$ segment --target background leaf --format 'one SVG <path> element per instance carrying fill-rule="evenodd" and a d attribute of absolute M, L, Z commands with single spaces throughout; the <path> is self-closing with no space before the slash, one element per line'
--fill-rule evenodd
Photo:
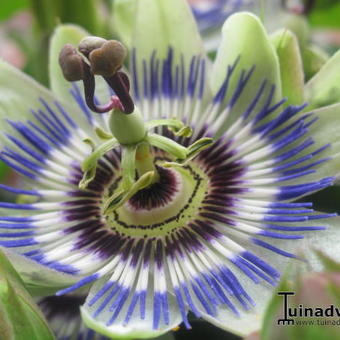
<path fill-rule="evenodd" d="M 0 249 L 0 333 L 3 338 L 4 334 L 6 336 L 2 339 L 11 340 L 54 340 L 55 338 L 48 326 L 47 322 L 34 302 L 26 290 L 23 282 L 9 261 Z"/>
<path fill-rule="evenodd" d="M 17 11 L 20 10 L 24 9 L 28 7 L 28 0 L 2 0 L 1 2 L 0 21 L 6 19 Z"/>

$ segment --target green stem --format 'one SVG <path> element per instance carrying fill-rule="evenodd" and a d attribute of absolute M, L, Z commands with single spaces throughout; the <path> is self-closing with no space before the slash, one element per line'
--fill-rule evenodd
<path fill-rule="evenodd" d="M 99 0 L 59 0 L 60 4 L 60 17 L 62 22 L 71 22 L 79 25 L 85 28 L 90 32 L 96 35 L 101 36 L 103 32 L 102 28 L 104 20 L 100 21 L 98 8 L 100 7 Z M 53 1 L 47 0 L 51 3 Z"/>
<path fill-rule="evenodd" d="M 187 148 L 186 148 L 179 144 L 175 141 L 169 138 L 156 134 L 149 134 L 146 139 L 150 144 L 165 151 L 175 157 L 182 160 L 187 158 L 187 154 Z"/>
<path fill-rule="evenodd" d="M 118 144 L 117 140 L 114 138 L 112 138 L 103 143 L 93 150 L 93 152 L 86 158 L 85 159 L 82 164 L 82 169 L 83 171 L 87 171 L 94 167 L 96 167 L 98 160 L 106 153 L 111 150 L 115 148 Z M 91 145 L 93 143 L 91 139 L 88 139 L 84 140 L 86 143 Z"/>
<path fill-rule="evenodd" d="M 42 0 L 30 0 L 31 9 L 36 20 L 38 26 L 39 32 L 43 32 L 48 34 L 52 32 L 57 23 L 57 19 L 59 12 L 60 8 L 60 4 L 58 1 Z"/>
<path fill-rule="evenodd" d="M 125 191 L 129 190 L 133 185 L 135 182 L 135 172 L 136 166 L 135 162 L 136 154 L 136 147 L 137 146 L 134 145 L 130 146 L 122 146 L 122 158 L 121 162 L 122 176 L 122 189 Z"/>
<path fill-rule="evenodd" d="M 144 174 L 152 171 L 154 174 L 153 184 L 159 180 L 159 176 L 154 163 L 154 158 L 150 149 L 150 145 L 145 142 L 143 142 L 138 145 L 136 153 L 136 167 L 138 174 L 139 177 L 142 177 Z"/>

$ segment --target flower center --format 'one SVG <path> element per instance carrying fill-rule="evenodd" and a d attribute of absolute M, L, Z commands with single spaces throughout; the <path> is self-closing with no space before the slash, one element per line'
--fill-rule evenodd
<path fill-rule="evenodd" d="M 96 178 L 97 169 L 101 158 L 110 151 L 120 146 L 121 156 L 120 162 L 121 168 L 121 177 L 106 191 L 101 212 L 110 228 L 119 230 L 124 233 L 137 229 L 142 231 L 147 230 L 152 234 L 155 229 L 166 232 L 183 223 L 187 209 L 195 211 L 196 202 L 198 207 L 203 198 L 204 186 L 200 186 L 205 177 L 191 166 L 180 167 L 188 163 L 203 150 L 212 144 L 213 138 L 201 138 L 186 147 L 171 138 L 152 132 L 154 128 L 167 127 L 175 137 L 189 137 L 193 134 L 191 128 L 180 121 L 175 119 L 158 119 L 146 122 L 138 108 L 134 104 L 129 93 L 130 85 L 127 75 L 120 70 L 126 55 L 125 47 L 119 41 L 110 41 L 97 37 L 85 37 L 80 43 L 77 50 L 70 45 L 65 45 L 60 54 L 59 61 L 65 78 L 71 81 L 83 79 L 86 102 L 89 108 L 94 112 L 101 113 L 109 112 L 107 131 L 99 127 L 95 129 L 97 141 L 89 137 L 83 140 L 92 148 L 91 154 L 86 157 L 81 165 L 83 176 L 78 185 L 81 190 L 88 189 Z M 111 97 L 109 103 L 103 106 L 98 106 L 94 101 L 95 81 L 94 75 L 101 75 L 116 95 Z M 157 164 L 151 149 L 164 151 L 172 161 L 166 165 L 175 169 L 166 169 Z"/>
<path fill-rule="evenodd" d="M 179 175 L 176 171 L 158 166 L 156 166 L 159 176 L 159 181 L 146 188 L 139 191 L 130 199 L 128 203 L 131 208 L 130 210 L 140 211 L 151 210 L 158 207 L 164 206 L 171 203 L 177 195 L 179 195 L 183 189 L 183 184 Z"/>
<path fill-rule="evenodd" d="M 123 205 L 119 208 L 107 214 L 103 213 L 106 224 L 110 229 L 126 235 L 137 237 L 157 237 L 168 234 L 175 229 L 183 226 L 196 216 L 206 193 L 207 187 L 207 180 L 206 175 L 193 162 L 183 167 L 172 169 L 165 168 L 158 165 L 156 166 L 159 174 L 159 181 L 146 188 L 139 191 L 133 196 Z M 116 191 L 119 190 L 121 177 L 115 180 L 109 188 L 104 196 L 109 197 Z"/>

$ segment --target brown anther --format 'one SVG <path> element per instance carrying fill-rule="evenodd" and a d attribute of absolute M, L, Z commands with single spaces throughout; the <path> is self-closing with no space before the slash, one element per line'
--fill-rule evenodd
<path fill-rule="evenodd" d="M 125 47 L 119 42 L 114 40 L 106 41 L 100 48 L 95 49 L 89 54 L 89 58 L 91 66 L 91 70 L 93 74 L 100 75 L 106 77 L 112 77 L 122 66 L 127 54 Z"/>
<path fill-rule="evenodd" d="M 59 62 L 66 80 L 73 81 L 83 80 L 86 105 L 93 111 L 99 113 L 104 113 L 117 108 L 127 114 L 134 112 L 134 103 L 129 93 L 130 87 L 129 79 L 127 75 L 119 70 L 122 68 L 127 52 L 124 46 L 120 42 L 113 40 L 108 41 L 102 38 L 89 36 L 83 39 L 79 44 L 78 49 L 81 55 L 69 44 L 65 45 L 59 56 Z M 103 77 L 112 90 L 115 92 L 116 96 L 111 96 L 108 102 L 102 105 L 98 104 L 95 99 L 95 90 L 96 82 L 95 75 L 99 75 Z"/>
<path fill-rule="evenodd" d="M 71 44 L 66 44 L 60 52 L 59 57 L 59 63 L 62 70 L 64 76 L 66 80 L 71 81 L 77 81 L 83 79 L 84 77 L 83 61 L 81 56 L 77 52 L 75 48 Z"/>
<path fill-rule="evenodd" d="M 103 38 L 94 36 L 87 36 L 81 40 L 78 46 L 78 50 L 87 58 L 88 58 L 90 53 L 94 50 L 102 47 L 105 42 L 107 42 L 107 40 Z"/>

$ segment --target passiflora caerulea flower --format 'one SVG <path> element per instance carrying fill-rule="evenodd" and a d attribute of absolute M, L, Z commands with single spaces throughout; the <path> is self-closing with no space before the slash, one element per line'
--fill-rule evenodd
<path fill-rule="evenodd" d="M 119 42 L 93 37 L 82 39 L 87 33 L 73 26 L 61 27 L 53 36 L 50 62 L 51 86 L 57 97 L 6 64 L 1 63 L 1 113 L 5 120 L 1 159 L 25 177 L 27 188 L 12 188 L 1 184 L 2 189 L 32 197 L 32 202 L 2 204 L 0 245 L 7 248 L 7 253 L 32 290 L 40 293 L 59 289 L 58 297 L 86 286 L 90 291 L 81 309 L 82 317 L 88 326 L 107 336 L 138 338 L 157 336 L 182 323 L 189 328 L 188 311 L 221 327 L 239 334 L 246 334 L 259 327 L 264 306 L 288 259 L 296 257 L 295 250 L 304 246 L 300 239 L 309 234 L 316 235 L 320 245 L 330 248 L 337 239 L 322 231 L 330 222 L 319 219 L 332 216 L 314 212 L 310 203 L 293 201 L 306 195 L 331 185 L 339 174 L 337 155 L 339 151 L 338 136 L 338 103 L 309 113 L 303 101 L 291 106 L 282 96 L 289 88 L 287 81 L 281 82 L 282 71 L 286 69 L 294 81 L 298 70 L 281 63 L 258 18 L 246 13 L 234 15 L 225 24 L 223 41 L 213 66 L 206 59 L 196 25 L 186 2 L 179 0 L 167 1 L 141 0 L 136 12 L 136 31 L 132 42 L 130 76 L 121 67 L 127 52 Z M 313 92 L 324 78 L 321 74 L 308 88 Z M 333 103 L 327 89 L 323 89 L 323 102 Z M 71 89 L 64 77 L 73 81 L 82 80 L 84 84 L 74 83 Z M 256 49 L 249 45 L 249 37 L 256 37 Z M 318 108 L 321 97 L 311 105 Z M 102 106 L 103 98 L 110 100 Z M 296 65 L 294 57 L 289 65 Z"/>

